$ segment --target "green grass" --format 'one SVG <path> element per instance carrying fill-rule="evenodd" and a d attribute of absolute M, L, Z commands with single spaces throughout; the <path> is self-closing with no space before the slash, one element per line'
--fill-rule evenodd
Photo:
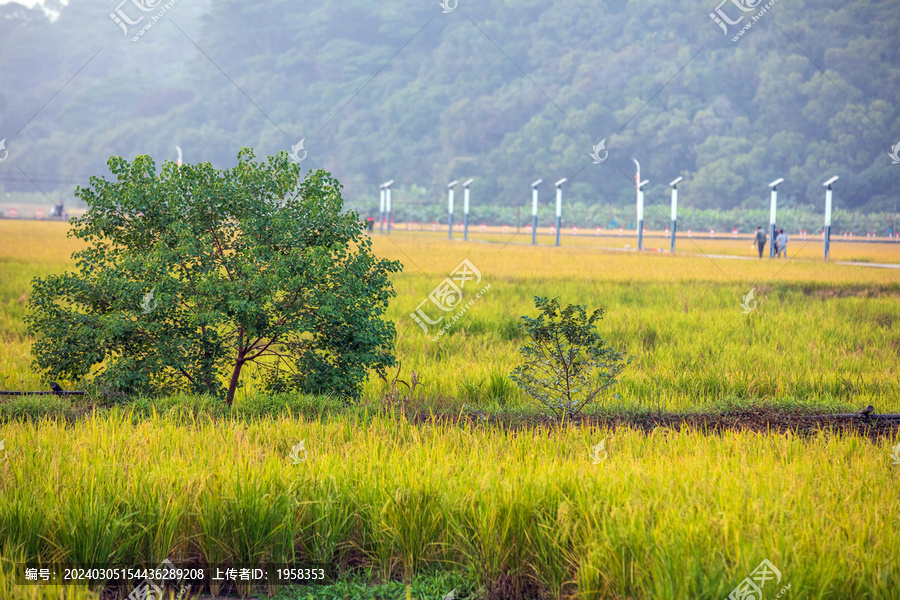
<path fill-rule="evenodd" d="M 397 581 L 373 584 L 371 576 L 355 576 L 334 584 L 318 586 L 306 586 L 279 593 L 274 596 L 275 600 L 376 600 L 403 599 L 408 596 L 413 599 L 440 600 L 452 592 L 456 600 L 467 600 L 473 597 L 473 591 L 468 581 L 458 572 L 439 571 L 435 573 L 416 577 L 408 583 Z"/>

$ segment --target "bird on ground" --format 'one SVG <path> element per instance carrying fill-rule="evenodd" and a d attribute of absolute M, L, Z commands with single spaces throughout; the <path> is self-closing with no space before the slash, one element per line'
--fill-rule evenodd
<path fill-rule="evenodd" d="M 874 407 L 870 405 L 858 411 L 856 414 L 861 417 L 868 418 L 869 415 L 874 412 Z"/>

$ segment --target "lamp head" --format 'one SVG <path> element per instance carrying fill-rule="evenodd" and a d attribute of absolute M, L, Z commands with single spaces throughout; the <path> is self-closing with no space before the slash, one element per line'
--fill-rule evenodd
<path fill-rule="evenodd" d="M 669 183 L 669 186 L 673 187 L 677 186 L 677 184 L 683 180 L 683 176 L 679 176 L 674 180 Z"/>
<path fill-rule="evenodd" d="M 776 187 L 784 181 L 784 178 L 780 178 L 768 184 L 768 186 L 774 188 Z"/>
<path fill-rule="evenodd" d="M 543 182 L 543 179 L 539 179 L 534 182 L 531 185 L 532 188 L 535 188 Z"/>
<path fill-rule="evenodd" d="M 389 188 L 394 182 L 394 180 L 390 180 L 386 182 L 380 185 L 381 188 Z"/>
<path fill-rule="evenodd" d="M 832 184 L 839 179 L 839 176 L 835 176 L 823 183 L 823 186 L 827 187 L 831 187 Z"/>
<path fill-rule="evenodd" d="M 644 186 L 649 183 L 649 179 L 645 180 L 644 180 L 639 183 L 638 186 L 639 189 L 643 189 Z"/>
<path fill-rule="evenodd" d="M 451 188 L 455 187 L 458 182 L 458 180 L 455 180 L 447 184 L 448 189 L 453 189 Z"/>
<path fill-rule="evenodd" d="M 466 189 L 467 188 L 474 182 L 474 179 L 471 178 L 464 182 L 463 185 Z"/>
<path fill-rule="evenodd" d="M 567 178 L 563 178 L 555 183 L 555 186 L 559 188 L 567 182 Z"/>

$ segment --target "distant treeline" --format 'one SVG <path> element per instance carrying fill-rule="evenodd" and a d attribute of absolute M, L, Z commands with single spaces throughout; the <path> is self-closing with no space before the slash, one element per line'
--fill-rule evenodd
<path fill-rule="evenodd" d="M 697 209 L 685 207 L 678 210 L 678 230 L 707 231 L 711 228 L 721 232 L 730 232 L 734 228 L 743 233 L 753 231 L 758 226 L 768 229 L 769 223 L 769 209 Z M 588 205 L 581 203 L 564 204 L 562 221 L 564 228 L 574 226 L 589 228 L 601 227 L 607 229 L 621 227 L 634 230 L 636 217 L 635 208 L 600 204 Z M 836 210 L 832 219 L 832 234 L 840 234 L 845 231 L 860 235 L 873 232 L 883 236 L 896 230 L 900 215 L 892 213 L 861 213 Z M 469 227 L 483 223 L 490 225 L 526 226 L 531 223 L 531 207 L 474 206 L 470 208 Z M 790 233 L 805 231 L 809 234 L 821 232 L 824 224 L 824 212 L 805 207 L 778 210 L 777 225 Z M 446 202 L 441 205 L 405 206 L 401 203 L 396 204 L 392 215 L 395 222 L 437 223 L 446 226 L 448 219 Z M 661 230 L 670 225 L 670 205 L 649 204 L 645 205 L 645 228 Z M 540 226 L 548 226 L 555 223 L 555 205 L 551 202 L 540 205 L 538 221 Z M 455 224 L 463 221 L 461 202 L 457 201 L 454 217 Z M 378 221 L 377 206 L 375 212 L 362 217 L 373 216 Z"/>
<path fill-rule="evenodd" d="M 54 4 L 61 15 L 54 22 L 18 3 L 0 4 L 0 83 L 0 140 L 6 139 L 0 181 L 12 191 L 48 193 L 105 173 L 108 157 L 148 154 L 158 162 L 176 159 L 176 145 L 183 149 L 185 163 L 211 162 L 217 169 L 235 165 L 240 147 L 253 147 L 261 157 L 290 150 L 303 140 L 304 169 L 324 167 L 339 179 L 351 197 L 365 196 L 387 179 L 440 191 L 449 181 L 475 178 L 480 198 L 509 208 L 530 198 L 529 183 L 543 177 L 548 184 L 566 176 L 566 201 L 626 206 L 632 199 L 633 157 L 641 162 L 648 196 L 665 203 L 668 182 L 682 175 L 687 205 L 705 209 L 765 208 L 768 182 L 785 177 L 784 206 L 820 206 L 823 182 L 837 174 L 836 207 L 865 212 L 897 212 L 898 165 L 889 156 L 900 140 L 900 57 L 897 52 L 900 11 L 898 0 L 793 0 L 778 3 L 735 43 L 731 41 L 752 13 L 724 30 L 708 17 L 717 4 L 683 0 L 502 0 L 460 1 L 457 9 L 445 14 L 438 1 L 290 0 L 197 0 L 177 3 L 135 44 L 131 40 L 148 21 L 138 1 L 115 7 L 109 2 L 73 0 Z M 749 8 L 736 1 L 720 7 L 733 20 Z M 123 17 L 143 24 L 118 25 L 109 15 L 120 8 Z M 818 217 L 802 223 L 809 228 L 821 225 Z M 730 219 L 713 222 L 730 228 Z M 698 216 L 697 228 L 710 224 Z"/>

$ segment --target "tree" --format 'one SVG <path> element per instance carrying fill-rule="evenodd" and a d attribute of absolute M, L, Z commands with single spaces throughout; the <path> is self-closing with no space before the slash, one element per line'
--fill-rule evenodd
<path fill-rule="evenodd" d="M 311 172 L 300 182 L 299 167 L 282 152 L 263 163 L 254 162 L 253 150 L 241 149 L 236 167 L 219 172 L 208 163 L 179 166 L 166 161 L 159 176 L 150 156 L 138 156 L 132 164 L 116 156 L 107 162 L 116 182 L 92 176 L 90 186 L 75 192 L 90 208 L 84 216 L 73 220 L 71 235 L 87 242 L 87 248 L 73 254 L 79 272 L 34 279 L 28 320 L 36 366 L 55 378 L 81 379 L 89 376 L 118 392 L 154 394 L 185 392 L 223 396 L 231 405 L 245 365 L 259 365 L 265 391 L 296 389 L 308 393 L 333 393 L 357 398 L 370 368 L 382 371 L 393 364 L 394 325 L 381 319 L 394 290 L 388 276 L 401 270 L 400 262 L 376 258 L 356 212 L 342 213 L 341 184 L 323 170 Z"/>
<path fill-rule="evenodd" d="M 625 354 L 617 351 L 600 337 L 594 329 L 597 321 L 602 318 L 603 310 L 599 308 L 588 316 L 584 305 L 570 305 L 561 310 L 558 299 L 534 297 L 535 306 L 540 311 L 537 318 L 522 316 L 525 330 L 532 341 L 519 349 L 526 362 L 514 370 L 511 377 L 524 392 L 552 411 L 557 417 L 570 417 L 576 415 L 616 383 L 616 379 L 630 359 L 625 363 Z"/>

